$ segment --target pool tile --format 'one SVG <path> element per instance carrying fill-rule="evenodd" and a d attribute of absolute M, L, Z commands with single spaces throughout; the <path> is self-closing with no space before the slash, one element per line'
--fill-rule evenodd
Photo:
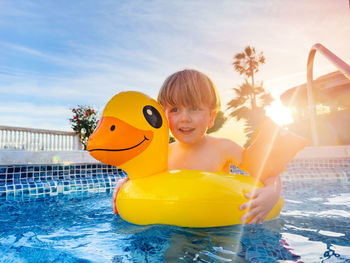
<path fill-rule="evenodd" d="M 125 172 L 119 168 L 98 163 L 100 164 L 88 164 L 54 165 L 50 164 L 46 165 L 0 165 L 0 197 L 10 198 L 20 196 L 23 198 L 28 198 L 25 196 L 32 196 L 36 197 L 48 195 L 67 194 L 71 192 L 91 191 L 95 192 L 108 191 L 112 191 L 116 182 L 119 178 L 127 176 Z M 350 158 L 343 158 L 341 159 L 332 159 L 328 160 L 322 159 L 301 159 L 293 160 L 289 163 L 287 168 L 281 175 L 282 180 L 305 180 L 317 178 L 329 179 L 334 178 L 344 178 L 350 181 Z M 247 174 L 235 166 L 231 166 L 231 173 L 240 174 Z"/>

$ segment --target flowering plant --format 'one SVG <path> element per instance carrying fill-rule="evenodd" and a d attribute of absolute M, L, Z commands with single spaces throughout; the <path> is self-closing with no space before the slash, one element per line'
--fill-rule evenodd
<path fill-rule="evenodd" d="M 72 129 L 77 132 L 79 133 L 81 143 L 83 144 L 84 148 L 84 150 L 86 150 L 86 146 L 89 136 L 92 134 L 96 127 L 98 122 L 97 118 L 97 114 L 93 108 L 89 106 L 86 106 L 78 105 L 78 107 L 72 109 L 73 117 L 69 119 L 72 125 Z"/>

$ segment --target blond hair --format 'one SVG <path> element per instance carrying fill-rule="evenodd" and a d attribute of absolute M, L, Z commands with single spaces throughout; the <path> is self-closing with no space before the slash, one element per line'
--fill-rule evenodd
<path fill-rule="evenodd" d="M 180 105 L 189 106 L 198 106 L 201 104 L 207 105 L 211 110 L 218 111 L 220 107 L 220 98 L 215 86 L 208 76 L 196 70 L 190 69 L 184 69 L 186 70 L 179 71 L 171 75 L 166 79 L 161 88 L 158 95 L 158 101 L 164 109 L 168 105 L 173 106 Z"/>

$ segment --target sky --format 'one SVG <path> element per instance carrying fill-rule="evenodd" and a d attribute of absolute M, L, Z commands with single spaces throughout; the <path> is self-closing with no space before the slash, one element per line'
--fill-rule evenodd
<path fill-rule="evenodd" d="M 264 53 L 266 64 L 261 67 L 256 79 L 264 82 L 264 86 L 276 99 L 274 108 L 268 112 L 272 115 L 283 112 L 279 105 L 279 95 L 287 89 L 306 82 L 306 64 L 309 51 L 315 43 L 321 43 L 345 61 L 350 64 L 350 12 L 348 0 L 221 0 L 179 0 L 175 1 L 159 0 L 103 0 L 59 0 L 38 0 L 8 1 L 0 0 L 0 125 L 71 131 L 69 119 L 72 115 L 71 109 L 79 105 L 93 106 L 100 112 L 111 97 L 121 91 L 134 90 L 143 92 L 155 98 L 165 78 L 174 72 L 187 68 L 194 68 L 208 75 L 216 85 L 221 96 L 224 112 L 228 103 L 234 96 L 233 89 L 245 80 L 234 70 L 232 64 L 234 55 L 249 45 Z M 231 120 L 216 135 L 230 138 L 243 145 L 242 123 Z M 322 56 L 316 55 L 314 77 L 335 70 Z"/>

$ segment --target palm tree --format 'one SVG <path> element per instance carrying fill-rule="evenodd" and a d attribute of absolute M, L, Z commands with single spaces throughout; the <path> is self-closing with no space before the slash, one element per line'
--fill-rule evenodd
<path fill-rule="evenodd" d="M 254 74 L 258 72 L 259 70 L 259 65 L 261 65 L 265 63 L 265 58 L 263 55 L 263 51 L 258 54 L 257 54 L 254 47 L 247 46 L 244 50 L 244 52 L 238 53 L 234 56 L 235 61 L 233 63 L 234 68 L 240 75 L 244 75 L 251 80 L 250 84 L 253 91 L 255 88 L 255 78 Z M 252 105 L 252 109 L 254 110 L 256 106 L 256 101 L 255 97 L 254 92 L 251 92 L 253 97 L 251 101 Z"/>
<path fill-rule="evenodd" d="M 229 115 L 239 120 L 244 119 L 245 121 L 245 133 L 248 138 L 246 144 L 249 144 L 258 127 L 259 124 L 265 114 L 265 110 L 266 106 L 270 105 L 273 100 L 272 96 L 263 87 L 263 82 L 257 83 L 255 81 L 255 75 L 259 70 L 259 66 L 265 63 L 265 58 L 262 51 L 258 54 L 257 54 L 254 47 L 247 46 L 244 51 L 235 55 L 233 65 L 235 70 L 241 75 L 245 76 L 244 82 L 237 88 L 233 88 L 236 96 L 228 104 L 228 109 L 233 109 Z"/>

